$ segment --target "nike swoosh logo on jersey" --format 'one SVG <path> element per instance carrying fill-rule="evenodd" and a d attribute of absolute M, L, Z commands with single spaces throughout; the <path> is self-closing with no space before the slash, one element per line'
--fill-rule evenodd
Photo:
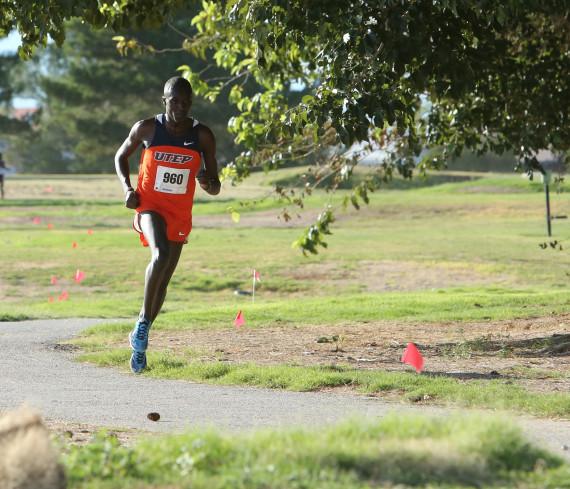
<path fill-rule="evenodd" d="M 194 142 L 184 142 L 184 144 L 183 142 L 184 146 L 189 146 L 195 144 Z"/>

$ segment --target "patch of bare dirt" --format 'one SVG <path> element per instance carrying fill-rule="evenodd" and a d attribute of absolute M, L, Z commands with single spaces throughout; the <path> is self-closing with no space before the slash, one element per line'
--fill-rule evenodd
<path fill-rule="evenodd" d="M 49 419 L 44 419 L 44 423 L 54 438 L 62 445 L 85 445 L 92 441 L 97 432 L 104 430 L 108 436 L 116 438 L 122 446 L 132 446 L 141 435 L 148 436 L 152 436 L 152 433 L 136 430 L 106 428 L 82 423 L 78 423 Z"/>
<path fill-rule="evenodd" d="M 501 215 L 506 217 L 511 216 L 537 216 L 536 207 L 531 203 L 521 206 L 521 202 L 501 202 L 500 208 L 490 204 L 463 203 L 445 204 L 430 202 L 429 206 L 419 204 L 415 205 L 409 203 L 404 206 L 390 204 L 365 206 L 358 210 L 351 208 L 345 210 L 339 209 L 335 211 L 335 218 L 337 222 L 368 222 L 372 219 L 383 219 L 389 215 L 390 219 L 411 220 L 424 220 L 429 217 L 441 217 L 448 216 L 452 218 L 466 216 L 470 218 Z M 315 223 L 322 209 L 298 209 L 293 206 L 287 206 L 288 213 L 292 219 L 285 221 L 282 216 L 282 208 L 278 208 L 260 211 L 245 212 L 241 214 L 239 224 L 233 221 L 230 214 L 212 215 L 204 215 L 194 214 L 193 219 L 193 225 L 196 229 L 203 228 L 238 228 L 242 227 L 285 228 L 303 228 Z"/>
<path fill-rule="evenodd" d="M 502 275 L 480 273 L 471 266 L 459 263 L 450 263 L 443 265 L 409 261 L 361 261 L 356 268 L 348 271 L 344 265 L 332 263 L 309 263 L 290 272 L 289 276 L 297 280 L 325 282 L 341 286 L 353 285 L 364 291 L 373 292 L 409 291 L 492 284 L 506 284 L 512 282 L 508 276 Z"/>
<path fill-rule="evenodd" d="M 465 380 L 502 378 L 520 383 L 537 392 L 557 392 L 570 391 L 570 338 L 569 329 L 570 319 L 569 315 L 487 322 L 408 323 L 393 321 L 323 326 L 251 329 L 247 327 L 217 331 L 206 330 L 166 332 L 157 330 L 152 332 L 150 347 L 199 360 L 239 363 L 250 362 L 263 365 L 281 364 L 310 365 L 341 365 L 361 369 L 378 369 L 394 371 L 411 370 L 399 360 L 408 342 L 414 342 L 423 354 L 425 361 L 425 371 L 433 375 L 443 375 Z"/>
<path fill-rule="evenodd" d="M 39 300 L 43 299 L 48 302 L 50 295 L 56 303 L 63 290 L 68 290 L 69 298 L 81 294 L 82 296 L 107 290 L 101 286 L 91 286 L 81 285 L 80 290 L 78 285 L 69 283 L 72 281 L 70 280 L 65 281 L 61 280 L 57 285 L 52 286 L 48 289 L 42 285 L 26 284 L 26 286 L 2 286 L 0 283 L 0 293 L 4 302 L 21 302 L 23 298 L 34 298 Z"/>
<path fill-rule="evenodd" d="M 193 225 L 197 228 L 253 227 L 274 228 L 301 228 L 314 224 L 322 209 L 301 210 L 290 206 L 288 212 L 290 216 L 290 220 L 285 220 L 281 214 L 282 209 L 277 209 L 249 212 L 241 214 L 239 223 L 233 222 L 229 213 L 224 215 L 193 215 Z M 358 218 L 362 219 L 379 218 L 389 215 L 393 218 L 398 215 L 405 219 L 425 219 L 427 214 L 434 215 L 454 215 L 462 212 L 454 206 L 441 206 L 437 208 L 433 206 L 428 209 L 424 206 L 411 207 L 407 206 L 404 211 L 396 206 L 383 206 L 382 208 L 376 207 L 364 207 L 359 210 L 352 209 L 346 210 L 339 210 L 334 214 L 337 222 L 349 221 Z"/>
<path fill-rule="evenodd" d="M 462 192 L 469 193 L 474 193 L 481 194 L 479 193 L 496 194 L 512 194 L 523 193 L 525 190 L 513 187 L 490 186 L 480 185 L 474 185 L 472 186 L 466 186 L 462 188 Z"/>

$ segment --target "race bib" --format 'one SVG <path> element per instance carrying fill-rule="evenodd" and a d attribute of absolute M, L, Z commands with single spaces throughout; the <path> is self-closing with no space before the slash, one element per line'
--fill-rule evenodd
<path fill-rule="evenodd" d="M 173 194 L 185 194 L 187 189 L 188 180 L 189 180 L 190 169 L 181 169 L 159 166 L 157 167 L 156 178 L 154 188 L 155 191 Z"/>

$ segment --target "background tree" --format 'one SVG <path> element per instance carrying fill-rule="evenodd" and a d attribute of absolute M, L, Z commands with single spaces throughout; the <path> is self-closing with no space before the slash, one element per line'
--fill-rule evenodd
<path fill-rule="evenodd" d="M 6 55 L 0 55 L 0 139 L 5 139 L 7 135 L 16 134 L 27 131 L 30 125 L 24 121 L 19 120 L 12 117 L 12 105 L 14 96 L 18 91 L 18 87 L 14 79 L 14 75 L 18 68 L 23 64 L 17 55 L 4 54 Z"/>
<path fill-rule="evenodd" d="M 396 170 L 408 177 L 414 168 L 441 167 L 451 155 L 459 155 L 465 148 L 479 153 L 513 151 L 530 171 L 538 166 L 533 154 L 544 147 L 566 152 L 570 143 L 568 120 L 570 99 L 569 3 L 563 0 L 437 0 L 398 1 L 390 0 L 358 0 L 348 3 L 338 0 L 231 0 L 222 2 L 204 1 L 200 12 L 189 22 L 193 28 L 181 46 L 196 57 L 211 60 L 231 73 L 226 79 L 209 83 L 189 63 L 183 71 L 202 95 L 212 100 L 229 87 L 229 100 L 240 110 L 229 126 L 245 149 L 227 168 L 224 176 L 240 180 L 255 167 L 275 168 L 289 160 L 320 155 L 308 177 L 306 191 L 320 184 L 333 188 L 349 178 L 359 156 L 325 152 L 325 148 L 342 148 L 360 140 L 385 150 L 388 156 L 375 174 L 355 185 L 347 202 L 357 206 Z M 59 17 L 28 22 L 33 7 L 1 14 L 0 29 L 23 16 L 28 20 L 19 27 L 25 34 L 23 52 L 44 40 L 47 32 L 59 41 L 63 41 L 61 17 L 79 15 L 92 25 L 105 24 L 116 29 L 147 21 L 165 21 L 181 4 L 176 1 L 125 0 L 121 2 L 79 2 L 80 8 L 50 0 L 49 5 Z M 327 208 L 297 243 L 304 251 L 315 252 L 334 217 Z M 286 97 L 292 79 L 313 90 L 294 105 Z M 118 40 L 119 49 L 139 49 L 147 43 L 127 37 Z M 243 84 L 252 78 L 261 88 L 254 96 L 243 91 Z M 428 155 L 417 161 L 425 148 L 434 149 Z M 285 197 L 292 197 L 282 188 L 275 189 Z M 291 199 L 302 205 L 297 194 Z"/>
<path fill-rule="evenodd" d="M 51 43 L 29 62 L 26 77 L 29 85 L 35 89 L 33 95 L 38 101 L 43 110 L 35 126 L 34 145 L 30 146 L 26 135 L 12 140 L 12 160 L 21 162 L 26 171 L 59 172 L 111 172 L 114 152 L 134 122 L 160 112 L 162 88 L 166 79 L 176 74 L 176 68 L 189 57 L 184 52 L 146 53 L 123 58 L 117 50 L 110 31 L 93 29 L 75 19 L 66 25 L 67 42 L 60 48 Z M 228 103 L 219 104 L 215 110 L 199 96 L 194 101 L 193 112 L 199 120 L 203 120 L 217 131 L 220 161 L 229 160 L 235 155 L 235 146 L 227 130 L 227 120 L 232 113 Z M 181 35 L 166 26 L 159 30 L 136 33 L 142 39 L 152 39 L 156 45 L 180 43 Z M 193 66 L 198 72 L 205 62 L 195 59 Z"/>

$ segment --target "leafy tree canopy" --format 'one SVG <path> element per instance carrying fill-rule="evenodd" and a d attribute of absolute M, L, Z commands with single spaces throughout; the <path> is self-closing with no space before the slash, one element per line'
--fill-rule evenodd
<path fill-rule="evenodd" d="M 198 14 L 186 21 L 192 29 L 180 47 L 231 72 L 227 79 L 206 81 L 203 73 L 198 73 L 188 65 L 182 69 L 198 91 L 213 101 L 224 88 L 230 88 L 229 99 L 240 111 L 228 124 L 245 149 L 225 171 L 225 177 L 244 178 L 253 167 L 275 168 L 287 161 L 319 154 L 305 191 L 319 184 L 334 187 L 350 177 L 359 155 L 345 157 L 341 151 L 326 152 L 324 148 L 347 147 L 360 140 L 385 150 L 388 156 L 375 175 L 354 186 L 350 200 L 355 207 L 396 170 L 408 177 L 418 164 L 421 169 L 442 166 L 448 157 L 469 149 L 477 152 L 513 150 L 530 170 L 538 165 L 533 153 L 545 147 L 564 152 L 569 149 L 570 57 L 569 3 L 564 0 L 354 0 L 350 2 L 338 0 L 231 0 L 220 2 L 204 1 Z M 0 29 L 7 30 L 17 24 L 24 37 L 23 55 L 31 46 L 44 42 L 47 32 L 59 42 L 63 41 L 63 17 L 79 16 L 92 25 L 108 25 L 118 30 L 134 24 L 163 22 L 176 14 L 180 1 L 126 0 L 115 2 L 71 2 L 48 0 L 48 9 L 43 2 L 10 2 L 1 10 Z M 334 217 L 330 209 L 325 210 L 297 243 L 304 251 L 316 252 Z M 127 36 L 116 38 L 120 50 L 153 50 L 153 47 Z M 295 104 L 285 97 L 293 79 L 311 91 Z M 261 89 L 253 95 L 243 92 L 243 82 L 253 78 Z M 424 148 L 434 148 L 438 151 L 420 159 Z"/>

